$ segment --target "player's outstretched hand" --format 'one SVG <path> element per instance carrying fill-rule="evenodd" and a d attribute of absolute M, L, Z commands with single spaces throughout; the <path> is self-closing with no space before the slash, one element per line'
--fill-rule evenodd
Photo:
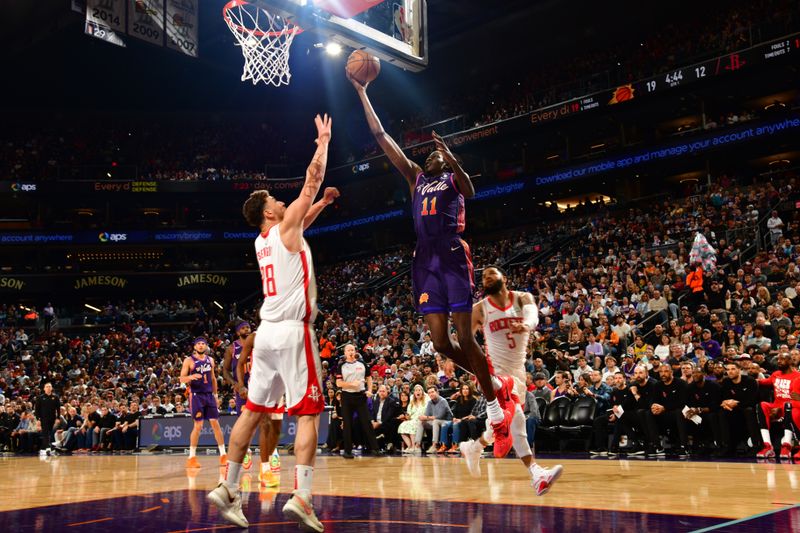
<path fill-rule="evenodd" d="M 323 199 L 327 206 L 331 204 L 341 195 L 338 189 L 334 187 L 327 187 L 324 191 Z"/>
<path fill-rule="evenodd" d="M 369 82 L 363 84 L 351 77 L 347 71 L 346 72 L 346 76 L 348 80 L 349 80 L 356 90 L 358 92 L 366 92 L 366 90 L 369 84 Z"/>
<path fill-rule="evenodd" d="M 315 118 L 315 123 L 318 135 L 315 141 L 317 144 L 328 143 L 331 139 L 332 125 L 332 118 L 326 113 L 322 118 L 318 113 Z"/>
<path fill-rule="evenodd" d="M 456 162 L 455 156 L 453 154 L 447 146 L 443 138 L 434 131 L 432 131 L 433 140 L 435 144 L 436 150 L 440 152 L 445 161 L 452 167 Z"/>

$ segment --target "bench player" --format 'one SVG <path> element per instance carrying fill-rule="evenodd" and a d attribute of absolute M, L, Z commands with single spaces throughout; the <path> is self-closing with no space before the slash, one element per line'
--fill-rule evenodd
<path fill-rule="evenodd" d="M 793 434 L 790 424 L 789 419 L 785 417 L 784 408 L 785 404 L 791 401 L 791 389 L 794 381 L 800 379 L 800 373 L 792 367 L 792 357 L 788 351 L 783 351 L 777 355 L 777 370 L 767 378 L 758 380 L 759 386 L 773 386 L 774 396 L 773 402 L 760 402 L 760 408 L 755 410 L 759 424 L 763 442 L 763 447 L 757 454 L 757 458 L 763 459 L 768 458 L 774 458 L 776 454 L 771 443 L 770 429 L 772 420 L 784 419 L 784 435 L 781 441 L 780 458 L 786 460 L 791 460 Z"/>
<path fill-rule="evenodd" d="M 189 402 L 189 412 L 193 419 L 194 425 L 190 438 L 190 448 L 189 457 L 186 464 L 187 468 L 201 468 L 200 464 L 196 457 L 196 450 L 204 422 L 208 420 L 212 428 L 220 453 L 220 465 L 226 465 L 226 451 L 223 434 L 218 421 L 219 415 L 217 400 L 217 384 L 214 370 L 215 363 L 208 353 L 208 344 L 205 338 L 199 337 L 194 340 L 192 355 L 184 359 L 181 370 L 180 382 L 188 384 L 187 391 Z"/>
<path fill-rule="evenodd" d="M 248 522 L 242 511 L 239 484 L 243 457 L 264 412 L 277 412 L 284 393 L 288 413 L 297 417 L 297 431 L 295 441 L 295 490 L 283 509 L 284 514 L 307 530 L 322 532 L 324 528 L 316 516 L 311 501 L 311 493 L 320 413 L 325 409 L 321 383 L 321 367 L 313 325 L 316 314 L 316 285 L 310 248 L 303 237 L 304 222 L 321 187 L 324 177 L 331 134 L 331 118 L 316 116 L 315 121 L 317 132 L 317 149 L 307 170 L 303 187 L 297 199 L 287 207 L 263 190 L 252 193 L 243 206 L 243 214 L 250 225 L 259 227 L 260 234 L 255 241 L 256 256 L 261 274 L 264 299 L 260 312 L 261 321 L 254 342 L 251 372 L 246 408 L 236 421 L 230 439 L 230 455 L 224 479 L 208 496 L 208 500 L 218 508 L 225 519 L 240 527 L 248 527 Z"/>
<path fill-rule="evenodd" d="M 514 383 L 513 399 L 514 403 L 511 430 L 512 441 L 515 452 L 527 469 L 531 477 L 531 483 L 539 496 L 545 494 L 562 474 L 562 465 L 547 469 L 538 465 L 528 442 L 525 417 L 521 405 L 527 392 L 525 364 L 529 337 L 538 324 L 538 309 L 530 292 L 508 291 L 506 276 L 499 267 L 489 266 L 482 271 L 482 281 L 486 297 L 475 304 L 472 313 L 473 332 L 483 329 L 486 357 L 494 372 L 510 376 Z M 487 424 L 487 430 L 478 440 L 462 442 L 460 448 L 472 475 L 480 475 L 479 461 L 484 448 L 493 441 L 492 428 Z"/>

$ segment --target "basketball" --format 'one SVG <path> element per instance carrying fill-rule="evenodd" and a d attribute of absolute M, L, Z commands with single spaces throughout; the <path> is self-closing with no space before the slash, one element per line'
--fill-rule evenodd
<path fill-rule="evenodd" d="M 367 53 L 361 50 L 355 50 L 348 58 L 346 66 L 346 70 L 349 77 L 355 80 L 362 85 L 372 82 L 378 75 L 380 71 L 380 62 L 378 58 Z"/>

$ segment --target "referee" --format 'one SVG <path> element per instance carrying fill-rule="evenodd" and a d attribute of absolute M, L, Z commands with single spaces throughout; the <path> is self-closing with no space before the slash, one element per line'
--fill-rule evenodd
<path fill-rule="evenodd" d="M 371 397 L 372 381 L 371 376 L 365 378 L 366 370 L 364 364 L 357 360 L 355 345 L 347 344 L 344 349 L 345 362 L 341 367 L 336 382 L 337 387 L 342 388 L 342 408 L 344 449 L 343 458 L 352 459 L 352 446 L 353 412 L 356 412 L 364 434 L 374 455 L 381 455 L 375 434 L 371 424 L 371 417 L 367 405 L 367 396 Z"/>

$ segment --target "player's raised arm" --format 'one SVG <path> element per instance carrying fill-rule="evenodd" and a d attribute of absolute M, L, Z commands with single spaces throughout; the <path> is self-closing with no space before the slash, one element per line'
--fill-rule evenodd
<path fill-rule="evenodd" d="M 421 167 L 406 157 L 404 153 L 391 136 L 386 133 L 378 117 L 373 108 L 366 91 L 368 84 L 364 85 L 353 79 L 349 78 L 356 90 L 362 103 L 370 130 L 381 148 L 395 167 L 399 170 L 408 183 L 411 190 L 412 197 L 416 181 L 417 175 L 422 171 Z"/>
<path fill-rule="evenodd" d="M 443 138 L 434 131 L 432 134 L 436 150 L 441 153 L 444 160 L 452 171 L 454 176 L 455 181 L 459 191 L 466 198 L 472 198 L 475 194 L 474 186 L 470 177 L 462 168 L 454 155 L 447 146 Z"/>
<path fill-rule="evenodd" d="M 324 209 L 326 207 L 334 202 L 340 195 L 340 193 L 338 189 L 334 187 L 327 187 L 324 192 L 322 199 L 312 205 L 304 219 L 303 229 L 309 228 Z"/>
<path fill-rule="evenodd" d="M 332 120 L 326 113 L 324 117 L 316 116 L 315 121 L 318 135 L 316 140 L 317 148 L 312 160 L 307 169 L 303 187 L 297 199 L 290 204 L 287 208 L 280 226 L 282 242 L 290 252 L 298 252 L 301 248 L 301 240 L 304 221 L 322 185 L 326 170 L 329 144 L 331 137 Z"/>

